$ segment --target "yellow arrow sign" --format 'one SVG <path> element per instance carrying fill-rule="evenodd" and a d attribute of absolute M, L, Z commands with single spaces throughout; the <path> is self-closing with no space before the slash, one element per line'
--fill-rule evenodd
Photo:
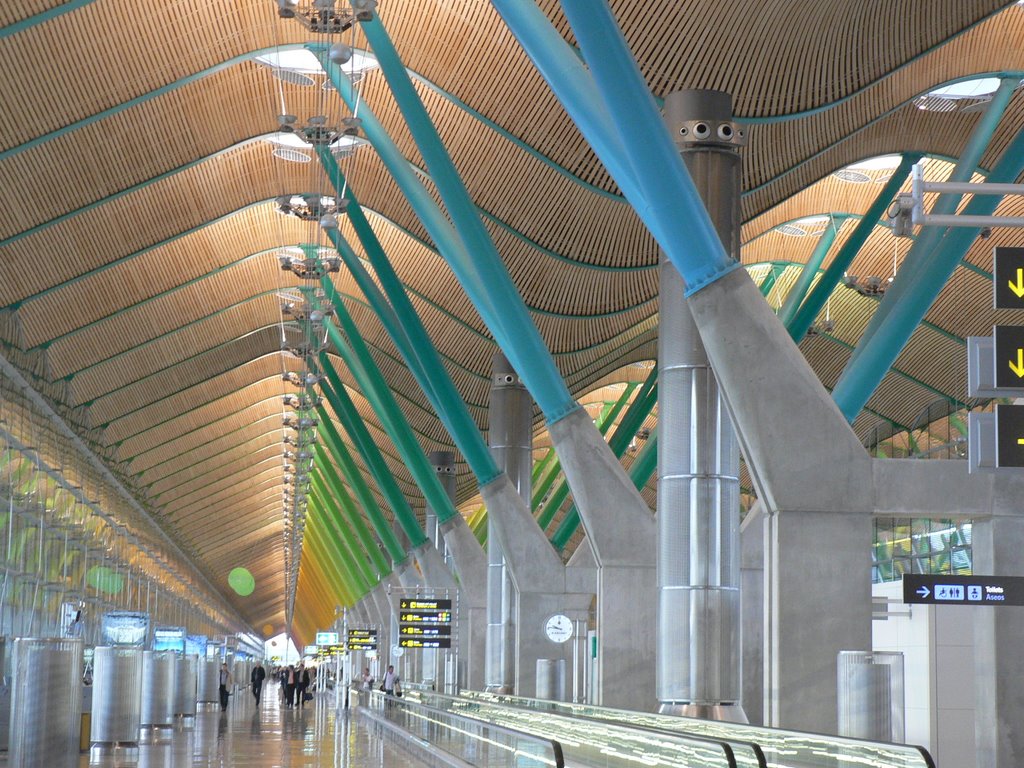
<path fill-rule="evenodd" d="M 1024 268 L 1018 268 L 1016 271 L 1016 281 L 1008 281 L 1009 287 L 1018 298 L 1024 297 Z"/>
<path fill-rule="evenodd" d="M 1018 378 L 1024 378 L 1024 348 L 1017 348 L 1017 357 L 1016 361 L 1012 360 L 1009 361 L 1009 368 L 1016 374 Z"/>
<path fill-rule="evenodd" d="M 1017 441 L 1018 445 L 1024 445 L 1024 438 L 1018 438 Z"/>

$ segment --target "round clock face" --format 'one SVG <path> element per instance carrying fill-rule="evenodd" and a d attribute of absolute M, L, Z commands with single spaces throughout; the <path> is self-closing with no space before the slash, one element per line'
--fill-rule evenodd
<path fill-rule="evenodd" d="M 563 643 L 569 640 L 573 634 L 573 628 L 572 621 L 566 616 L 561 614 L 557 614 L 550 617 L 545 624 L 545 633 L 549 640 L 558 643 Z"/>

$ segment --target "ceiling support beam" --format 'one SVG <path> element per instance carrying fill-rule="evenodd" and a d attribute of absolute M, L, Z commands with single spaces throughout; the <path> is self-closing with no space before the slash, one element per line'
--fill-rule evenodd
<path fill-rule="evenodd" d="M 368 528 L 356 509 L 351 497 L 341 483 L 329 481 L 320 464 L 310 472 L 314 493 L 311 502 L 320 504 L 322 510 L 327 516 L 327 520 L 332 526 L 340 531 L 350 531 L 351 535 L 345 537 L 354 554 L 365 553 L 367 576 L 373 585 L 391 573 L 391 567 L 370 534 Z"/>
<path fill-rule="evenodd" d="M 792 339 L 798 343 L 802 340 L 844 275 L 897 194 L 909 175 L 913 165 L 920 160 L 921 154 L 907 153 L 867 210 L 817 283 L 800 305 L 786 325 Z"/>
<path fill-rule="evenodd" d="M 596 420 L 596 426 L 601 435 L 606 435 L 608 430 L 624 407 L 628 404 L 632 394 L 639 384 L 638 382 L 629 382 L 617 401 L 608 408 L 604 408 Z M 546 530 L 558 509 L 567 497 L 570 489 L 566 479 L 563 474 L 558 486 L 545 503 L 545 507 L 538 516 L 538 523 L 542 529 Z M 560 469 L 560 463 L 555 463 L 555 473 Z M 548 476 L 553 480 L 553 476 Z"/>
<path fill-rule="evenodd" d="M 965 242 L 968 247 L 977 229 L 964 230 L 969 234 L 954 238 L 951 233 L 940 242 L 944 229 L 927 227 L 917 239 L 865 331 L 834 389 L 833 397 L 843 414 L 851 423 L 866 404 L 915 331 L 963 257 L 967 247 L 957 247 Z M 988 145 L 1018 83 L 1017 79 L 1004 79 L 971 137 L 960 161 L 950 176 L 950 181 L 963 181 L 971 177 L 981 156 Z M 1014 181 L 1024 168 L 1024 131 L 1020 131 L 989 176 L 990 182 Z M 940 195 L 935 206 L 942 214 L 955 211 L 960 195 Z M 980 196 L 971 201 L 979 206 L 998 204 L 999 197 Z"/>
<path fill-rule="evenodd" d="M 359 588 L 360 592 L 364 593 L 377 583 L 378 579 L 365 554 L 354 540 L 348 528 L 334 527 L 329 520 L 331 514 L 329 510 L 330 502 L 329 497 L 310 498 L 306 518 L 305 535 L 315 534 L 337 563 L 346 565 L 353 581 Z"/>
<path fill-rule="evenodd" d="M 324 324 L 329 338 L 344 360 L 350 372 L 356 379 L 364 395 L 372 405 L 386 432 L 402 458 L 427 502 L 434 510 L 442 523 L 458 514 L 450 498 L 441 485 L 436 473 L 394 398 L 388 385 L 365 344 L 356 325 L 342 302 L 335 300 L 334 304 L 338 323 L 344 330 L 347 341 L 329 318 Z M 407 530 L 410 540 L 414 539 L 412 532 Z"/>
<path fill-rule="evenodd" d="M 447 220 L 374 113 L 365 102 L 359 103 L 359 113 L 367 137 L 460 282 L 477 311 L 549 420 L 557 420 L 580 408 L 572 398 L 473 205 L 403 67 L 389 56 L 390 41 L 377 40 L 374 52 L 439 191 L 451 216 L 458 224 L 458 232 Z M 352 83 L 322 50 L 318 55 L 331 81 L 352 109 L 356 102 Z M 379 22 L 364 22 L 363 27 L 369 38 L 387 37 Z"/>
<path fill-rule="evenodd" d="M 654 366 L 608 441 L 609 447 L 616 458 L 621 460 L 633 439 L 657 404 L 658 398 L 658 367 Z M 562 551 L 580 524 L 579 511 L 574 503 L 563 519 L 551 539 L 556 548 Z M 635 485 L 638 490 L 643 486 Z"/>
<path fill-rule="evenodd" d="M 842 225 L 846 217 L 840 215 L 830 214 L 828 226 L 821 234 L 811 255 L 803 266 L 797 279 L 786 296 L 778 314 L 780 320 L 785 326 L 789 323 L 804 300 L 818 271 L 836 238 L 838 233 L 838 227 Z"/>
<path fill-rule="evenodd" d="M 401 355 L 407 366 L 481 485 L 485 485 L 502 474 L 444 365 L 434 345 L 406 293 L 404 287 L 339 168 L 335 159 L 326 147 L 318 147 L 317 151 L 325 171 L 339 195 L 344 191 L 348 200 L 347 215 L 383 289 L 382 293 L 344 237 L 335 229 L 325 230 L 351 274 Z M 333 284 L 325 277 L 321 283 L 335 307 L 342 303 Z"/>
<path fill-rule="evenodd" d="M 315 450 L 323 470 L 328 477 L 333 477 L 333 465 L 326 461 L 325 452 L 330 452 L 355 495 L 394 565 L 404 562 L 408 555 L 398 540 L 363 475 L 323 406 L 317 406 L 317 412 L 320 418 L 319 435 L 324 439 L 324 447 L 317 446 Z M 330 386 L 322 384 L 322 391 L 338 417 L 342 422 L 350 436 L 355 432 L 346 422 L 350 415 L 343 402 L 334 403 L 338 399 Z M 376 477 L 372 461 L 362 454 L 362 447 L 357 438 L 353 438 L 372 476 Z M 381 489 L 382 495 L 388 500 L 388 495 Z M 357 412 L 351 418 L 359 418 Z"/>
<path fill-rule="evenodd" d="M 356 446 L 378 487 L 391 509 L 403 531 L 408 538 L 412 549 L 429 541 L 416 519 L 413 511 L 386 463 L 379 449 L 372 439 L 345 387 L 326 354 L 322 352 L 319 357 L 325 379 L 320 382 L 321 389 Z M 400 557 L 394 560 L 396 568 L 405 558 Z"/>

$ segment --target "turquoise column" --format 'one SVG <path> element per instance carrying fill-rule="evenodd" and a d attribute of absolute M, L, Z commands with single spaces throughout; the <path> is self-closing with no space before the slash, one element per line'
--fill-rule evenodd
<path fill-rule="evenodd" d="M 348 201 L 347 215 L 387 297 L 383 295 L 354 251 L 337 229 L 325 230 L 361 290 L 374 310 L 408 367 L 469 465 L 480 485 L 485 485 L 498 477 L 500 471 L 459 393 L 443 365 L 435 347 L 406 293 L 404 287 L 332 154 L 325 148 L 318 148 L 319 157 L 338 194 L 343 190 Z"/>
<path fill-rule="evenodd" d="M 644 203 L 635 209 L 685 280 L 689 294 L 739 268 L 726 252 L 697 191 L 663 123 L 661 115 L 605 0 L 563 0 L 562 8 L 573 29 L 585 61 L 592 75 L 601 104 L 619 139 L 619 144 L 634 178 L 639 181 Z M 522 17 L 523 9 L 534 5 L 530 0 L 491 0 L 528 51 L 532 40 L 549 56 L 561 58 L 563 65 L 558 71 L 541 70 L 578 127 L 588 138 L 601 128 L 594 126 L 602 112 L 596 108 L 584 111 L 564 93 L 573 86 L 566 74 L 572 70 L 565 58 L 569 53 L 563 47 L 553 48 L 553 38 L 541 36 L 551 23 L 535 14 L 528 21 Z M 592 146 L 609 169 L 614 168 L 613 150 L 609 152 L 596 143 Z M 628 176 L 614 176 L 621 186 L 630 182 Z"/>
<path fill-rule="evenodd" d="M 875 316 L 887 309 L 878 323 L 876 333 L 870 338 L 863 337 L 833 391 L 833 398 L 848 421 L 852 422 L 866 404 L 891 367 L 966 253 L 978 230 L 968 228 L 949 232 L 936 249 L 916 252 L 916 268 L 905 274 L 906 269 L 901 269 L 878 309 Z M 1024 130 L 1013 139 L 988 179 L 996 184 L 1014 181 L 1024 169 Z M 999 201 L 998 196 L 975 196 L 965 209 L 965 213 L 994 211 Z M 889 297 L 898 282 L 901 286 L 900 295 Z M 915 253 L 923 238 L 919 237 L 910 252 Z M 993 104 L 1000 112 L 994 98 Z"/>
<path fill-rule="evenodd" d="M 441 193 L 450 214 L 459 226 L 457 231 L 450 225 L 413 172 L 403 155 L 365 102 L 359 103 L 359 113 L 367 136 L 429 233 L 503 351 L 523 378 L 536 401 L 551 423 L 580 408 L 571 396 L 527 310 L 474 208 L 403 67 L 398 62 L 401 77 L 393 77 L 392 66 L 385 67 L 387 50 L 376 52 L 393 92 Z M 355 106 L 355 96 L 348 78 L 320 51 L 319 57 L 331 80 L 351 108 Z M 410 119 L 409 110 L 417 111 L 417 117 Z"/>
<path fill-rule="evenodd" d="M 848 217 L 830 213 L 829 220 L 829 225 L 820 236 L 815 248 L 788 294 L 778 314 L 779 319 L 784 325 L 788 325 L 807 293 L 824 259 L 836 238 L 838 227 Z"/>
<path fill-rule="evenodd" d="M 787 327 L 793 340 L 799 343 L 804 337 L 856 256 L 865 243 L 909 175 L 913 166 L 922 156 L 916 153 L 907 153 L 866 212 L 842 246 L 820 279 L 794 314 Z"/>
<path fill-rule="evenodd" d="M 327 357 L 326 353 L 320 353 L 321 369 L 328 382 L 321 381 L 320 385 L 325 396 L 336 410 L 337 414 L 356 443 L 380 490 L 390 506 L 413 549 L 428 540 L 417 521 L 414 513 L 363 422 L 354 404 L 349 397 L 343 383 Z"/>

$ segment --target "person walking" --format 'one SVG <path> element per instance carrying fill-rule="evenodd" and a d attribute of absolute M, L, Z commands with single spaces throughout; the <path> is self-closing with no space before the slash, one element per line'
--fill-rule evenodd
<path fill-rule="evenodd" d="M 219 689 L 221 710 L 226 712 L 229 694 L 228 687 L 232 681 L 232 676 L 225 661 L 221 665 L 219 681 Z"/>
<path fill-rule="evenodd" d="M 396 692 L 400 692 L 400 679 L 398 674 L 394 669 L 393 665 L 389 665 L 382 681 L 381 690 L 389 696 L 395 696 Z"/>
<path fill-rule="evenodd" d="M 285 693 L 285 704 L 286 708 L 292 708 L 294 701 L 297 682 L 297 677 L 296 670 L 294 665 L 289 665 L 282 675 L 282 681 Z"/>
<path fill-rule="evenodd" d="M 252 688 L 252 692 L 255 699 L 257 708 L 260 704 L 263 683 L 266 676 L 266 672 L 261 662 L 257 660 L 256 664 L 252 670 L 250 680 Z"/>
<path fill-rule="evenodd" d="M 306 692 L 310 684 L 310 676 L 309 669 L 305 667 L 303 663 L 300 663 L 297 673 L 297 682 L 296 687 L 297 703 L 300 708 L 304 708 L 306 700 Z"/>

